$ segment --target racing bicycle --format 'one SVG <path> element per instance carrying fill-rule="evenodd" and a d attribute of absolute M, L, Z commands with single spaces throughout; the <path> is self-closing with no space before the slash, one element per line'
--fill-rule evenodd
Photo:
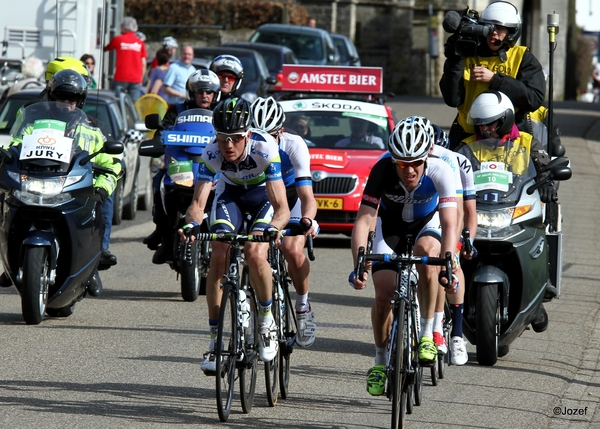
<path fill-rule="evenodd" d="M 386 395 L 392 402 L 392 429 L 405 428 L 405 413 L 412 414 L 413 396 L 416 405 L 420 405 L 422 398 L 422 369 L 419 365 L 418 358 L 418 307 L 416 295 L 417 283 L 415 265 L 420 264 L 444 266 L 447 280 L 451 283 L 452 256 L 450 252 L 446 253 L 445 258 L 441 258 L 413 255 L 413 237 L 409 234 L 406 238 L 406 251 L 403 255 L 387 254 L 367 254 L 364 247 L 359 247 L 356 271 L 358 278 L 362 278 L 365 271 L 366 261 L 380 261 L 398 263 L 399 267 L 392 304 L 392 326 L 390 336 L 390 351 L 386 365 Z"/>

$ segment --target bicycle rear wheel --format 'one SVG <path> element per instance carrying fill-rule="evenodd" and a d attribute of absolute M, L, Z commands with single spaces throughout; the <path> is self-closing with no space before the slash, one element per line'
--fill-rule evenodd
<path fill-rule="evenodd" d="M 279 391 L 279 374 L 280 348 L 278 347 L 277 355 L 269 362 L 265 362 L 265 378 L 267 398 L 270 407 L 274 407 L 277 403 Z M 281 307 L 279 301 L 273 300 L 273 303 L 271 307 L 271 310 L 274 320 L 280 328 L 281 318 Z M 273 282 L 273 296 L 278 289 L 277 283 Z"/>
<path fill-rule="evenodd" d="M 282 316 L 280 332 L 283 334 L 280 344 L 280 356 L 279 379 L 282 399 L 287 399 L 289 395 L 291 356 L 297 330 L 296 316 L 289 291 L 290 282 L 286 282 L 284 289 L 285 311 Z"/>
<path fill-rule="evenodd" d="M 221 303 L 218 333 L 216 339 L 215 349 L 216 373 L 216 390 L 218 414 L 221 421 L 223 422 L 227 421 L 232 404 L 235 379 L 237 344 L 237 297 L 233 290 L 231 284 L 226 283 L 223 288 L 223 295 Z"/>
<path fill-rule="evenodd" d="M 405 350 L 406 337 L 405 326 L 406 303 L 403 299 L 399 299 L 396 303 L 394 316 L 397 322 L 395 341 L 393 348 L 393 353 L 391 361 L 392 367 L 390 368 L 392 405 L 392 429 L 400 429 L 404 428 L 406 415 L 407 393 L 405 386 L 406 378 L 404 370 L 405 358 L 404 354 Z"/>
<path fill-rule="evenodd" d="M 255 393 L 258 369 L 258 327 L 256 322 L 258 317 L 257 308 L 252 289 L 249 286 L 246 290 L 246 294 L 250 296 L 252 311 L 248 327 L 244 329 L 244 345 L 243 343 L 244 356 L 239 365 L 239 378 L 242 409 L 244 413 L 249 413 L 252 409 Z M 250 285 L 248 267 L 244 266 L 242 271 L 241 286 Z"/>

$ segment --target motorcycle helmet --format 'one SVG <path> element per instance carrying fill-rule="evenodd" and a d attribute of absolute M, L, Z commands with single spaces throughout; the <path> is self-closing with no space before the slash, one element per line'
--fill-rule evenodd
<path fill-rule="evenodd" d="M 47 84 L 54 75 L 54 74 L 62 70 L 73 70 L 83 76 L 87 83 L 91 85 L 91 80 L 89 71 L 85 63 L 80 60 L 76 58 L 72 57 L 62 56 L 64 57 L 58 57 L 53 60 L 49 62 L 46 68 L 45 77 Z"/>
<path fill-rule="evenodd" d="M 258 98 L 252 105 L 252 127 L 262 130 L 268 133 L 273 133 L 279 131 L 282 127 L 285 120 L 285 114 L 281 105 L 272 97 L 265 98 Z"/>
<path fill-rule="evenodd" d="M 80 110 L 84 106 L 87 95 L 88 84 L 81 74 L 73 70 L 62 70 L 56 73 L 55 73 L 48 83 L 48 99 L 52 101 L 62 101 L 64 100 L 77 101 L 76 105 Z"/>
<path fill-rule="evenodd" d="M 229 72 L 235 75 L 237 78 L 232 90 L 231 94 L 233 94 L 238 90 L 241 85 L 244 74 L 243 71 L 243 66 L 240 60 L 236 57 L 232 55 L 220 55 L 215 57 L 211 63 L 209 69 L 218 75 L 220 71 L 221 72 Z"/>
<path fill-rule="evenodd" d="M 508 96 L 498 91 L 490 90 L 480 94 L 474 101 L 471 107 L 469 115 L 469 122 L 477 126 L 489 124 L 499 119 L 498 125 L 496 129 L 496 133 L 501 136 L 509 134 L 515 122 L 514 108 L 512 103 Z M 475 131 L 479 132 L 478 126 Z"/>
<path fill-rule="evenodd" d="M 394 160 L 407 161 L 413 161 L 424 160 L 428 155 L 433 144 L 434 138 L 434 131 L 430 121 L 426 118 L 421 116 L 412 116 L 401 120 L 395 127 L 388 141 L 388 150 Z"/>
<path fill-rule="evenodd" d="M 439 126 L 435 124 L 432 124 L 432 125 L 434 132 L 434 144 L 440 146 L 441 146 L 447 149 L 449 148 L 449 140 L 445 131 Z"/>
<path fill-rule="evenodd" d="M 498 1 L 492 3 L 487 7 L 483 11 L 480 18 L 480 23 L 499 25 L 508 28 L 509 31 L 504 42 L 509 47 L 514 47 L 522 32 L 522 25 L 520 15 L 518 9 L 512 4 L 506 1 Z"/>
<path fill-rule="evenodd" d="M 174 48 L 178 48 L 178 46 L 179 46 L 177 41 L 174 37 L 170 36 L 168 36 L 163 38 L 162 43 L 163 47 L 169 49 Z"/>
<path fill-rule="evenodd" d="M 227 98 L 219 103 L 215 108 L 213 112 L 213 123 L 216 132 L 231 133 L 247 131 L 251 124 L 251 106 L 249 102 L 242 98 Z"/>
<path fill-rule="evenodd" d="M 194 94 L 202 90 L 213 91 L 215 95 L 212 102 L 213 105 L 220 101 L 221 94 L 220 87 L 220 80 L 214 72 L 206 69 L 199 69 L 191 74 L 186 83 L 187 96 L 189 100 L 195 101 Z"/>

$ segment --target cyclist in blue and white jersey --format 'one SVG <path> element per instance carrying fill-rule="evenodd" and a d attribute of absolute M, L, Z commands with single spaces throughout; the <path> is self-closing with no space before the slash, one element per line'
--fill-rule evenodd
<path fill-rule="evenodd" d="M 464 274 L 459 264 L 455 274 L 458 279 L 458 287 L 456 293 L 445 293 L 443 289 L 438 292 L 434 318 L 434 341 L 440 354 L 445 354 L 450 346 L 450 360 L 453 365 L 464 365 L 468 360 L 467 350 L 463 337 L 462 325 L 465 285 Z M 457 232 L 460 237 L 463 226 L 467 226 L 470 230 L 473 238 L 477 229 L 477 223 L 474 182 L 471 162 L 461 154 L 448 150 L 449 141 L 445 131 L 437 125 L 433 124 L 434 134 L 434 145 L 432 151 L 457 169 L 461 198 L 458 199 L 458 227 Z M 450 344 L 445 344 L 445 339 L 443 335 L 443 327 L 444 305 L 447 297 L 449 303 L 452 321 L 452 329 L 450 335 Z M 457 244 L 457 252 L 461 252 L 465 258 L 471 259 L 472 255 L 467 255 L 462 248 L 462 239 Z"/>
<path fill-rule="evenodd" d="M 411 233 L 415 238 L 414 254 L 418 256 L 438 256 L 455 250 L 457 239 L 457 216 L 456 187 L 451 167 L 442 160 L 429 156 L 434 137 L 430 121 L 423 117 L 409 117 L 399 122 L 388 139 L 388 150 L 392 156 L 378 160 L 370 173 L 352 234 L 351 246 L 355 267 L 359 247 L 366 246 L 370 229 L 376 216 L 376 234 L 373 246 L 373 253 L 401 253 L 405 250 L 406 236 Z M 375 366 L 369 371 L 367 379 L 367 391 L 373 395 L 384 395 L 386 376 L 385 370 L 387 348 L 391 326 L 391 302 L 393 298 L 398 267 L 393 263 L 376 263 L 372 267 L 375 298 L 371 314 L 376 349 Z M 420 333 L 419 360 L 425 364 L 437 361 L 437 350 L 433 340 L 433 321 L 435 302 L 439 286 L 439 267 L 418 264 L 419 280 L 419 300 L 423 322 Z M 362 289 L 366 287 L 367 273 L 360 279 L 352 272 L 349 280 L 355 289 Z M 451 291 L 456 285 L 455 281 L 446 288 Z"/>
<path fill-rule="evenodd" d="M 267 133 L 250 130 L 251 118 L 251 104 L 242 98 L 227 98 L 218 104 L 213 111 L 213 122 L 217 138 L 204 149 L 199 166 L 193 200 L 186 213 L 186 221 L 191 222 L 180 231 L 181 236 L 188 227 L 198 232 L 215 175 L 220 175 L 210 215 L 210 232 L 242 232 L 245 212 L 251 213 L 250 230 L 252 234 L 275 234 L 288 223 L 290 214 L 286 199 L 285 187 L 282 179 L 280 157 L 276 141 Z M 249 268 L 250 279 L 259 301 L 259 355 L 261 360 L 268 362 L 276 356 L 278 347 L 276 324 L 271 313 L 272 295 L 272 274 L 270 265 L 267 259 L 268 243 L 247 242 L 244 249 L 245 258 Z M 208 375 L 215 375 L 214 344 L 218 329 L 218 321 L 222 294 L 219 284 L 227 265 L 228 243 L 212 242 L 212 253 L 206 291 L 211 339 L 209 349 L 200 367 Z"/>
<path fill-rule="evenodd" d="M 319 230 L 315 217 L 317 212 L 317 205 L 313 194 L 310 167 L 310 156 L 307 145 L 299 135 L 286 132 L 283 127 L 285 116 L 282 107 L 273 97 L 266 98 L 259 98 L 252 104 L 252 127 L 271 133 L 279 145 L 279 151 L 281 158 L 283 179 L 286 186 L 288 206 L 291 210 L 291 222 L 303 222 L 311 227 L 306 233 L 316 237 Z M 301 347 L 310 347 L 316 339 L 316 326 L 311 305 L 308 301 L 310 264 L 303 251 L 306 241 L 304 236 L 286 237 L 281 248 L 288 263 L 288 268 L 296 293 L 296 300 L 295 307 L 297 318 L 297 329 L 296 343 Z"/>

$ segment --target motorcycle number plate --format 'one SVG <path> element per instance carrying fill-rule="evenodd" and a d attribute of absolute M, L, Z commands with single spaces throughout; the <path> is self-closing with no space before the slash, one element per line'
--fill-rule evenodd
<path fill-rule="evenodd" d="M 495 190 L 503 192 L 508 191 L 510 183 L 512 183 L 512 174 L 510 171 L 506 171 L 504 167 L 504 163 L 488 162 L 481 162 L 481 170 L 474 172 L 474 180 L 475 190 L 478 192 L 484 190 Z"/>
<path fill-rule="evenodd" d="M 168 169 L 168 173 L 172 181 L 177 184 L 183 186 L 193 186 L 194 180 L 193 168 L 193 164 L 191 160 L 186 161 L 173 161 L 169 164 Z"/>

